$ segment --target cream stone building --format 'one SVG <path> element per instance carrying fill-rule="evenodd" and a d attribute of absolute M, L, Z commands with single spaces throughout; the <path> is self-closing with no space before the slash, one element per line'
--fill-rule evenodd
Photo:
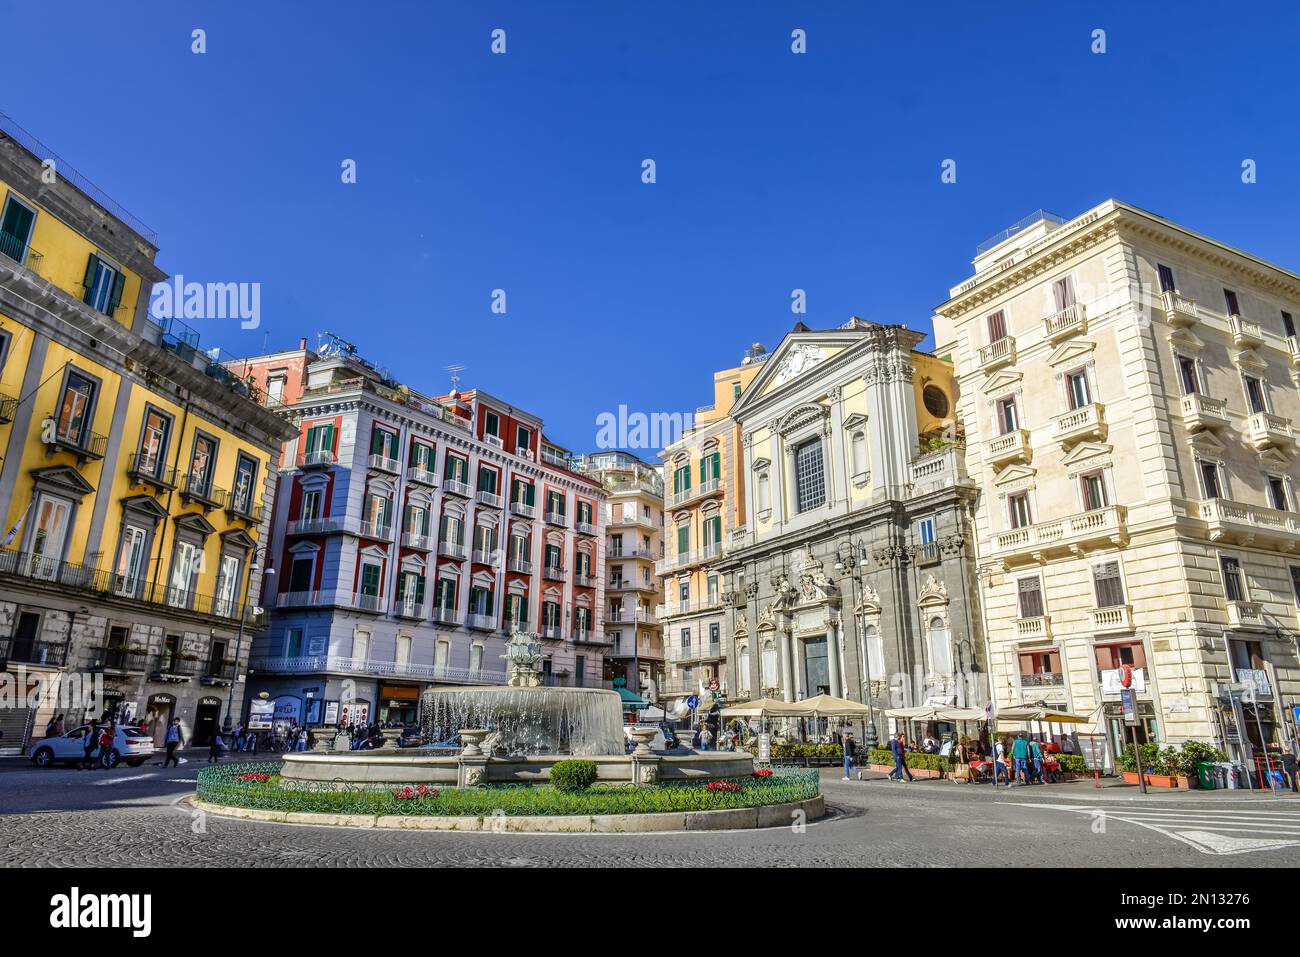
<path fill-rule="evenodd" d="M 660 454 L 664 464 L 664 556 L 655 566 L 662 579 L 666 602 L 656 610 L 663 627 L 665 671 L 660 698 L 669 706 L 716 683 L 723 694 L 729 693 L 726 669 L 730 637 L 722 600 L 722 579 L 713 566 L 722 558 L 723 544 L 733 530 L 745 524 L 746 508 L 739 429 L 727 413 L 761 369 L 767 353 L 756 343 L 740 366 L 714 372 L 714 403 L 696 410 L 692 428 Z"/>
<path fill-rule="evenodd" d="M 951 356 L 959 379 L 959 416 L 967 438 L 966 468 L 981 490 L 976 522 L 982 595 L 998 707 L 1043 701 L 1091 717 L 1084 730 L 1105 735 L 1113 755 L 1126 735 L 1119 690 L 1127 672 L 1136 688 L 1142 740 L 1211 740 L 1246 760 L 1262 742 L 1292 737 L 1288 708 L 1300 693 L 1296 630 L 1300 572 L 1300 516 L 1296 511 L 1296 424 L 1300 419 L 1300 350 L 1292 318 L 1300 311 L 1300 276 L 1139 209 L 1110 199 L 1070 221 L 1039 212 L 979 247 L 973 276 L 955 287 L 935 315 L 936 353 Z"/>

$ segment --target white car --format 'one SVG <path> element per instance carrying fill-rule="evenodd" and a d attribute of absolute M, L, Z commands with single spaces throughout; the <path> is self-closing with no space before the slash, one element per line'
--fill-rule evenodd
<path fill-rule="evenodd" d="M 76 765 L 84 759 L 84 749 L 85 735 L 92 730 L 90 725 L 82 725 L 61 736 L 45 738 L 34 743 L 29 750 L 29 757 L 39 767 L 48 767 L 58 761 Z M 133 727 L 117 727 L 114 745 L 106 754 L 96 754 L 95 759 L 101 767 L 112 768 L 122 761 L 133 768 L 141 765 L 155 750 L 152 735 Z"/>

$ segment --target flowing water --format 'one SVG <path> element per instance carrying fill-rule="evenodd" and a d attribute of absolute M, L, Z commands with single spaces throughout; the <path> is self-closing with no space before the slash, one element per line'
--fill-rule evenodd
<path fill-rule="evenodd" d="M 461 729 L 486 729 L 494 733 L 483 746 L 492 753 L 514 755 L 571 754 L 576 756 L 621 755 L 625 752 L 621 700 L 616 692 L 597 689 L 546 687 L 467 687 L 463 688 L 429 688 L 424 693 L 422 728 L 425 741 L 439 741 Z"/>

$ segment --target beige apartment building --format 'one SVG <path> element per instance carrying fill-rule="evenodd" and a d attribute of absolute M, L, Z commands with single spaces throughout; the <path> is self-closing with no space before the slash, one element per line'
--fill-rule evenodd
<path fill-rule="evenodd" d="M 593 453 L 573 458 L 569 464 L 576 470 L 599 481 L 607 494 L 605 505 L 605 605 L 602 612 L 606 643 L 605 678 L 614 681 L 621 678 L 627 690 L 654 701 L 662 678 L 664 658 L 662 626 L 657 617 L 657 606 L 663 603 L 662 583 L 655 571 L 655 562 L 663 557 L 663 480 L 660 466 L 648 464 L 625 450 Z"/>
<path fill-rule="evenodd" d="M 723 696 L 729 693 L 726 671 L 729 644 L 721 576 L 713 567 L 723 556 L 723 543 L 734 529 L 745 526 L 743 452 L 739 427 L 727 413 L 759 371 L 767 356 L 761 345 L 753 345 L 740 366 L 714 373 L 714 403 L 696 410 L 692 428 L 660 454 L 664 464 L 664 492 L 663 496 L 665 555 L 655 566 L 662 579 L 666 602 L 657 611 L 663 626 L 665 669 L 660 698 L 668 707 L 716 681 Z"/>
<path fill-rule="evenodd" d="M 959 416 L 967 438 L 966 469 L 981 488 L 976 515 L 977 558 L 997 706 L 1045 702 L 1092 718 L 1081 730 L 1105 734 L 1112 755 L 1126 734 L 1119 691 L 1127 675 L 1136 689 L 1142 740 L 1216 742 L 1247 761 L 1263 742 L 1291 739 L 1290 707 L 1300 693 L 1297 659 L 1297 601 L 1300 596 L 1300 516 L 1296 510 L 1296 430 L 1300 420 L 1300 349 L 1292 320 L 1300 309 L 1300 276 L 1132 206 L 1111 199 L 1071 220 L 1037 213 L 979 247 L 973 277 L 954 287 L 935 315 L 936 355 L 951 355 L 959 380 Z"/>

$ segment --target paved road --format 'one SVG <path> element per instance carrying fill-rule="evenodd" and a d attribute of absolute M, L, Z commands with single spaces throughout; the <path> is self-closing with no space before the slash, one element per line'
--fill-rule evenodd
<path fill-rule="evenodd" d="M 1007 865 L 1146 867 L 1300 866 L 1300 796 L 1250 796 L 1233 793 L 1164 795 L 1136 801 L 1128 789 L 1093 790 L 1088 784 L 1002 790 L 932 781 L 900 785 L 880 779 L 845 783 L 828 773 L 823 786 L 833 816 L 798 833 L 791 829 L 703 834 L 613 835 L 519 835 L 365 831 L 342 828 L 288 826 L 196 815 L 185 806 L 202 758 L 175 769 L 153 765 L 109 771 L 39 770 L 19 762 L 0 759 L 0 861 L 7 865 L 162 866 L 415 866 L 439 864 L 517 866 L 585 865 L 918 866 Z"/>

